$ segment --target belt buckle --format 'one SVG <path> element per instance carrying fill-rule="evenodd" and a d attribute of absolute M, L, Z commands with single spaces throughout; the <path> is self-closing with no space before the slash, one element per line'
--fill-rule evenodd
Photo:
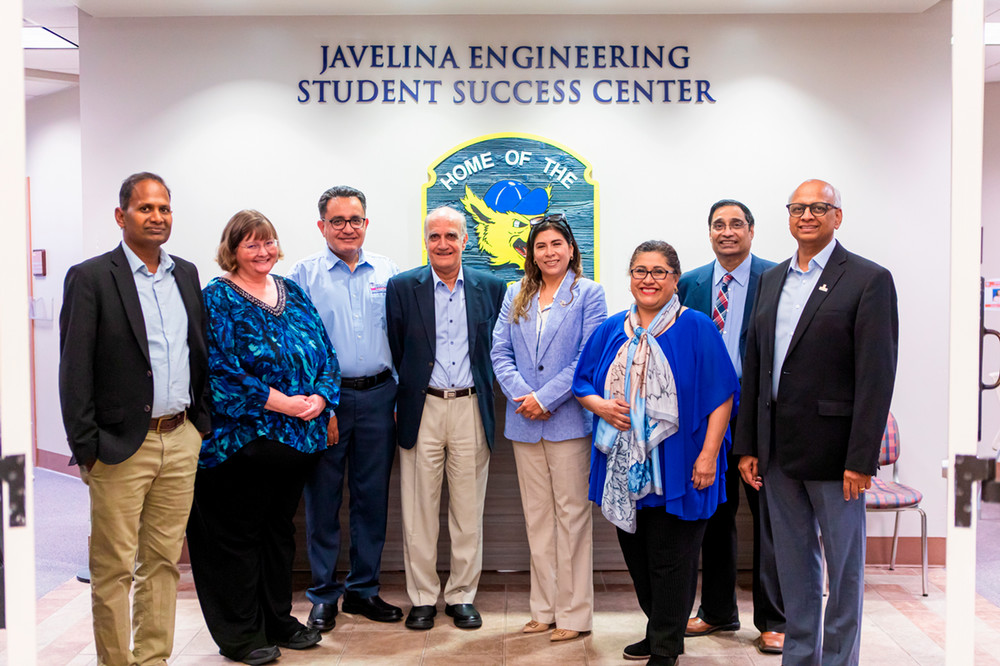
<path fill-rule="evenodd" d="M 445 389 L 444 392 L 444 398 L 447 399 L 453 399 L 457 397 L 458 391 L 456 390 L 451 390 Z"/>

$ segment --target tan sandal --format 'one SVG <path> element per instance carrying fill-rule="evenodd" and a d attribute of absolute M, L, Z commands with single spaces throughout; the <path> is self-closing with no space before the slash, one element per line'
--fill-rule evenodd
<path fill-rule="evenodd" d="M 555 642 L 571 640 L 580 636 L 580 632 L 559 628 L 555 628 L 550 637 L 550 641 Z"/>
<path fill-rule="evenodd" d="M 544 623 L 541 623 L 533 619 L 532 619 L 522 627 L 522 632 L 527 634 L 542 633 L 549 630 L 552 625 Z"/>

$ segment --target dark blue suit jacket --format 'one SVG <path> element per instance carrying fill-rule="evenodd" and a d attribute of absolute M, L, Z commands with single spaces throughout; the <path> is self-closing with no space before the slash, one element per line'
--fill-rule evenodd
<path fill-rule="evenodd" d="M 678 296 L 682 305 L 699 311 L 711 317 L 715 292 L 713 281 L 715 261 L 683 274 L 678 284 Z M 750 275 L 747 287 L 747 296 L 744 308 L 739 341 L 739 354 L 743 357 L 746 349 L 747 331 L 760 277 L 764 271 L 776 265 L 776 263 L 751 255 Z"/>
<path fill-rule="evenodd" d="M 386 297 L 386 316 L 389 344 L 399 379 L 397 398 L 397 441 L 400 447 L 410 449 L 416 444 L 426 393 L 435 361 L 436 341 L 435 310 L 433 291 L 434 283 L 429 265 L 399 273 L 388 281 Z M 486 272 L 463 267 L 469 342 L 469 359 L 485 434 L 489 447 L 493 448 L 495 421 L 493 385 L 494 377 L 490 356 L 492 332 L 503 301 L 506 288 L 502 280 Z"/>

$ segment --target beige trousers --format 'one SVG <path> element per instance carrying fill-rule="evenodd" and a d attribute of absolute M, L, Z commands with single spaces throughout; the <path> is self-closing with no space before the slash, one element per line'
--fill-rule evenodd
<path fill-rule="evenodd" d="M 148 433 L 137 453 L 116 466 L 96 462 L 87 479 L 91 502 L 91 537 L 89 565 L 91 574 L 93 623 L 98 662 L 102 666 L 163 666 L 172 652 L 179 559 L 193 496 L 193 488 L 201 438 L 195 427 L 186 420 L 180 427 L 166 434 Z M 130 620 L 129 595 L 134 576 L 135 586 L 134 600 Z M 130 649 L 130 639 L 134 639 L 134 648 Z"/>
<path fill-rule="evenodd" d="M 400 466 L 404 556 L 407 592 L 413 605 L 435 605 L 441 588 L 437 570 L 437 551 L 442 480 L 447 475 L 449 493 L 448 522 L 451 545 L 450 575 L 444 590 L 445 603 L 454 605 L 474 602 L 482 567 L 482 538 L 483 514 L 490 452 L 485 437 L 476 395 L 447 399 L 427 395 L 415 446 L 411 449 L 400 449 Z"/>
<path fill-rule="evenodd" d="M 591 438 L 583 438 L 554 442 L 543 439 L 537 443 L 512 442 L 530 549 L 530 617 L 539 622 L 574 631 L 590 631 L 592 627 L 594 597 L 592 541 L 592 511 L 588 496 Z"/>

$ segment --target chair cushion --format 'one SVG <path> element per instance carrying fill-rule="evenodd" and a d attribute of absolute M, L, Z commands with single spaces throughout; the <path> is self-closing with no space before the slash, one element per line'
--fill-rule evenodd
<path fill-rule="evenodd" d="M 906 485 L 883 480 L 877 477 L 872 477 L 872 488 L 865 491 L 866 508 L 879 509 L 888 509 L 915 506 L 922 500 L 922 493 L 915 489 Z"/>
<path fill-rule="evenodd" d="M 883 436 L 881 444 L 879 460 L 879 465 L 884 466 L 894 464 L 900 456 L 900 439 L 897 421 L 890 411 L 887 420 L 887 424 Z"/>

